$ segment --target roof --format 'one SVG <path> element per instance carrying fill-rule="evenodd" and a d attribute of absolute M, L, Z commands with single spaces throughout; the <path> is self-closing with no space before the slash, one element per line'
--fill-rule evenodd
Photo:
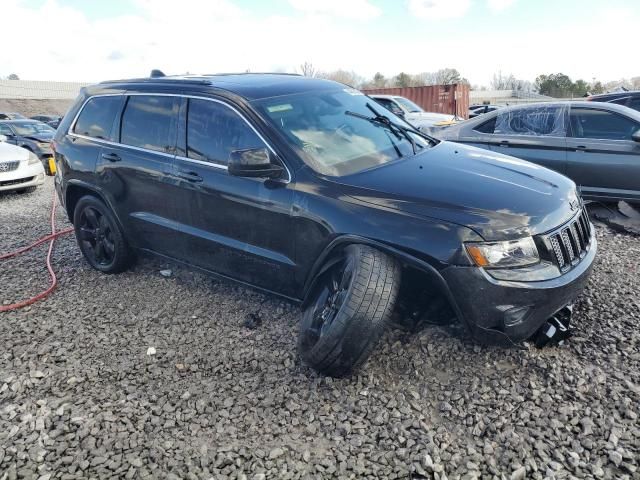
<path fill-rule="evenodd" d="M 345 85 L 333 81 L 291 74 L 269 73 L 242 73 L 238 74 L 192 75 L 133 79 L 102 82 L 96 87 L 123 88 L 128 88 L 132 86 L 159 86 L 190 87 L 203 88 L 210 87 L 239 95 L 251 101 L 259 99 L 306 92 L 316 90 L 323 90 L 339 88 L 345 88 Z"/>
<path fill-rule="evenodd" d="M 81 88 L 88 85 L 88 83 L 78 82 L 29 81 L 18 80 L 0 80 L 0 98 L 15 99 L 76 99 Z"/>

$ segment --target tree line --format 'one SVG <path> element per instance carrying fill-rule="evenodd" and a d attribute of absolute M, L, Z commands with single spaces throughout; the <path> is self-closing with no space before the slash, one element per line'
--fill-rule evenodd
<path fill-rule="evenodd" d="M 504 74 L 500 71 L 494 74 L 489 86 L 473 85 L 455 68 L 446 68 L 431 72 L 424 72 L 416 74 L 401 72 L 394 76 L 385 77 L 382 73 L 378 72 L 368 79 L 351 70 L 340 69 L 326 72 L 319 70 L 310 62 L 306 62 L 299 67 L 299 72 L 306 76 L 329 79 L 343 83 L 359 89 L 376 88 L 405 87 L 457 84 L 468 84 L 472 90 L 510 90 L 535 93 L 557 98 L 575 98 L 593 94 L 603 93 L 619 87 L 624 87 L 630 90 L 640 90 L 640 76 L 612 81 L 605 83 L 594 78 L 590 82 L 580 79 L 573 81 L 568 75 L 561 73 L 542 74 L 537 76 L 534 81 L 519 79 L 512 74 Z"/>

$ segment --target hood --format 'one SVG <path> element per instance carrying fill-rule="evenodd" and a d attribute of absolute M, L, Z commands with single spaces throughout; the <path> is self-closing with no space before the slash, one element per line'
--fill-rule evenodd
<path fill-rule="evenodd" d="M 51 142 L 54 136 L 54 132 L 43 132 L 41 133 L 33 134 L 25 136 L 22 137 L 24 138 L 39 142 Z"/>
<path fill-rule="evenodd" d="M 441 141 L 436 146 L 417 155 L 362 172 L 334 180 L 344 185 L 346 194 L 360 201 L 421 216 L 439 219 L 471 228 L 488 241 L 511 239 L 547 232 L 559 226 L 576 214 L 580 206 L 573 181 L 549 169 L 511 157 L 484 150 Z"/>
<path fill-rule="evenodd" d="M 428 123 L 432 124 L 440 122 L 450 121 L 456 117 L 451 114 L 447 114 L 428 112 L 415 112 L 413 113 L 408 113 L 405 115 L 405 119 L 410 122 L 420 124 L 420 125 Z"/>
<path fill-rule="evenodd" d="M 28 150 L 5 142 L 0 142 L 0 162 L 16 161 L 17 160 L 21 161 L 27 159 L 29 154 Z"/>

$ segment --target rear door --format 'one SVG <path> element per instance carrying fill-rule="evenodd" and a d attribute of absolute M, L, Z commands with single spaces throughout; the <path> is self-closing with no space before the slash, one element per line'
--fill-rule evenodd
<path fill-rule="evenodd" d="M 236 109 L 221 101 L 199 98 L 185 98 L 181 120 L 175 174 L 180 188 L 178 205 L 180 209 L 181 230 L 189 245 L 190 263 L 239 280 L 290 296 L 294 295 L 294 239 L 291 213 L 293 193 L 288 172 L 282 180 L 270 180 L 229 176 L 227 169 L 228 156 L 233 150 L 268 147 L 263 139 Z"/>
<path fill-rule="evenodd" d="M 561 173 L 566 174 L 567 151 L 566 135 L 567 109 L 561 106 L 553 105 L 533 105 L 513 109 L 499 110 L 496 117 L 494 132 L 489 143 L 491 150 L 522 159 L 547 167 Z"/>
<path fill-rule="evenodd" d="M 603 197 L 615 199 L 640 199 L 640 143 L 633 141 L 631 136 L 640 129 L 640 122 L 618 113 L 600 109 L 591 105 L 572 106 L 570 113 L 570 126 L 568 142 L 568 176 L 576 182 L 584 195 L 594 198 Z"/>
<path fill-rule="evenodd" d="M 124 224 L 130 241 L 136 246 L 171 256 L 185 247 L 180 244 L 175 225 L 175 212 L 174 203 L 175 187 L 172 176 L 180 98 L 174 96 L 146 94 L 132 94 L 127 97 L 123 112 L 116 121 L 117 142 L 108 142 L 102 147 L 97 168 L 102 188 L 109 192 L 119 217 Z"/>

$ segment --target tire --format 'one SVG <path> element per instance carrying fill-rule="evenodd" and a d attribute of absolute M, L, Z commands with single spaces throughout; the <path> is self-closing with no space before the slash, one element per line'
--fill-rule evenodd
<path fill-rule="evenodd" d="M 26 194 L 31 193 L 35 191 L 37 187 L 35 186 L 30 186 L 32 187 L 28 187 L 17 190 L 15 191 L 19 194 Z"/>
<path fill-rule="evenodd" d="M 95 269 L 107 274 L 119 273 L 128 269 L 132 265 L 134 260 L 133 251 L 129 246 L 119 225 L 110 209 L 99 199 L 90 195 L 80 198 L 75 207 L 73 222 L 79 247 L 88 263 Z"/>
<path fill-rule="evenodd" d="M 298 343 L 299 353 L 304 362 L 322 374 L 337 377 L 347 376 L 364 363 L 383 334 L 385 326 L 389 320 L 397 297 L 400 281 L 400 267 L 394 259 L 375 249 L 362 245 L 350 245 L 344 251 L 342 258 L 321 276 L 311 292 L 310 300 L 302 315 Z"/>

